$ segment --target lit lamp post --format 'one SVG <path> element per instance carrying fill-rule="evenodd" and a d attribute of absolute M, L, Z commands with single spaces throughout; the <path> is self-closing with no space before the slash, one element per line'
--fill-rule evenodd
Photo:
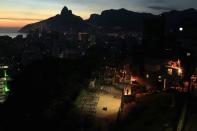
<path fill-rule="evenodd" d="M 7 83 L 8 77 L 7 72 L 8 71 L 4 70 L 4 76 L 5 80 L 4 85 L 4 91 L 5 93 L 9 92 L 9 89 Z"/>

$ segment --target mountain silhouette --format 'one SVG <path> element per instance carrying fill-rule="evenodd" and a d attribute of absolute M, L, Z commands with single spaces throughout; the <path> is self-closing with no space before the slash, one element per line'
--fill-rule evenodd
<path fill-rule="evenodd" d="M 50 30 L 61 31 L 61 32 L 66 30 L 70 30 L 80 28 L 82 28 L 85 24 L 82 18 L 73 14 L 71 10 L 67 10 L 69 9 L 66 7 L 64 7 L 61 12 L 61 13 L 55 16 L 39 22 L 27 25 L 23 27 L 20 31 L 21 32 L 28 32 L 34 30 L 46 31 Z"/>
<path fill-rule="evenodd" d="M 92 14 L 89 19 L 85 20 L 84 20 L 80 17 L 73 14 L 71 10 L 70 10 L 66 7 L 64 7 L 61 12 L 61 13 L 55 16 L 39 22 L 27 25 L 20 30 L 20 32 L 28 32 L 32 30 L 40 30 L 44 31 L 53 30 L 63 32 L 73 30 L 77 31 L 84 30 L 88 30 L 87 26 L 88 27 L 102 27 L 108 29 L 117 29 L 133 31 L 143 31 L 144 25 L 147 19 L 158 19 L 162 18 L 161 19 L 164 23 L 165 27 L 164 27 L 167 31 L 172 29 L 176 29 L 181 26 L 184 27 L 189 28 L 193 28 L 193 30 L 196 30 L 197 16 L 197 11 L 193 8 L 181 11 L 172 10 L 172 11 L 161 13 L 163 14 L 156 15 L 149 13 L 140 13 L 131 11 L 124 9 L 119 9 L 117 10 L 113 9 L 102 11 L 101 15 L 97 14 Z"/>
<path fill-rule="evenodd" d="M 165 25 L 167 30 L 178 29 L 176 28 L 182 27 L 186 30 L 184 31 L 189 31 L 193 30 L 197 31 L 197 11 L 195 9 L 191 8 L 189 9 L 188 9 L 181 11 L 171 10 L 173 11 L 163 13 L 162 15 L 165 19 Z"/>

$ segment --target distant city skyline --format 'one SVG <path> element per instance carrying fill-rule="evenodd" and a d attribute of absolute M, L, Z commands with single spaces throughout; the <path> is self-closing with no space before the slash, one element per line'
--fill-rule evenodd
<path fill-rule="evenodd" d="M 91 14 L 95 13 L 100 14 L 103 10 L 112 9 L 117 9 L 124 8 L 132 11 L 141 12 L 146 12 L 155 14 L 159 14 L 166 11 L 173 10 L 181 10 L 189 8 L 197 8 L 197 1 L 195 0 L 141 0 L 1 0 L 0 3 L 0 27 L 21 27 L 25 25 L 30 23 L 34 23 L 44 19 L 46 19 L 50 17 L 60 13 L 61 9 L 65 6 L 67 6 L 75 14 L 82 17 L 84 19 L 88 19 L 90 15 Z"/>

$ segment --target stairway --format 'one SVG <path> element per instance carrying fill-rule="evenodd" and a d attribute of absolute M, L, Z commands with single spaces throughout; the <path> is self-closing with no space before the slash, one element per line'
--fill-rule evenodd
<path fill-rule="evenodd" d="M 0 83 L 0 103 L 3 103 L 5 101 L 6 95 L 3 90 L 3 85 L 4 87 L 2 80 Z"/>

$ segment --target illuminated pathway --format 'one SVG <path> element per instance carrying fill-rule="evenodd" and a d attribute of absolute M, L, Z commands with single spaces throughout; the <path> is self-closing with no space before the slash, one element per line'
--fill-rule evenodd
<path fill-rule="evenodd" d="M 112 87 L 112 92 L 108 94 L 109 93 L 100 94 L 100 97 L 97 105 L 96 112 L 96 127 L 102 130 L 103 131 L 107 131 L 110 124 L 116 122 L 117 118 L 117 117 L 121 103 L 121 92 L 113 88 Z M 107 109 L 105 110 L 102 109 L 105 107 L 107 107 Z"/>
<path fill-rule="evenodd" d="M 83 96 L 80 99 L 80 104 L 78 104 L 78 106 L 82 114 L 86 114 L 91 121 L 94 122 L 92 124 L 91 130 L 94 130 L 99 129 L 99 131 L 108 131 L 108 128 L 110 124 L 116 122 L 117 118 L 121 103 L 121 95 L 122 95 L 121 91 L 116 89 L 112 87 L 108 87 L 109 90 L 106 91 L 105 90 L 92 92 L 87 91 L 87 93 Z M 108 91 L 108 93 L 106 92 Z M 107 109 L 104 109 L 105 108 Z"/>

